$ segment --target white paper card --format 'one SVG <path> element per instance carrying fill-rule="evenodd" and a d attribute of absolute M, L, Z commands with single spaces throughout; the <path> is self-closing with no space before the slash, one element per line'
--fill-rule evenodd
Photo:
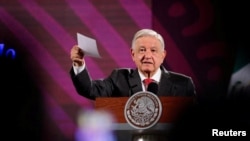
<path fill-rule="evenodd" d="M 85 55 L 85 56 L 89 56 L 98 58 L 102 58 L 101 57 L 99 54 L 97 47 L 96 40 L 93 39 L 83 35 L 79 33 L 77 33 L 77 36 L 78 46 L 84 51 Z"/>

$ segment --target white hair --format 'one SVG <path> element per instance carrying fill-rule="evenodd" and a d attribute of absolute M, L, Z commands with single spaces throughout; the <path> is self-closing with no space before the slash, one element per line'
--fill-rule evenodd
<path fill-rule="evenodd" d="M 138 38 L 146 36 L 151 36 L 157 38 L 160 42 L 162 46 L 163 51 L 165 47 L 165 46 L 163 38 L 160 34 L 155 31 L 151 29 L 142 29 L 138 31 L 137 31 L 134 36 L 132 42 L 132 47 L 134 50 L 135 44 L 135 42 Z"/>

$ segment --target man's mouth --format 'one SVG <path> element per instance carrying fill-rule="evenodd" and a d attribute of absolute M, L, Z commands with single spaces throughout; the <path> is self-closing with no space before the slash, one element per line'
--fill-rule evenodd
<path fill-rule="evenodd" d="M 151 62 L 145 61 L 143 62 L 141 63 L 143 64 L 154 64 Z"/>

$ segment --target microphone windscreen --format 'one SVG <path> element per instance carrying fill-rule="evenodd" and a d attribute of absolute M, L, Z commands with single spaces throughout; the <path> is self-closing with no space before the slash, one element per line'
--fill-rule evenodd
<path fill-rule="evenodd" d="M 149 84 L 147 88 L 147 91 L 151 92 L 155 94 L 159 93 L 158 92 L 158 84 L 156 82 L 153 82 L 149 83 Z"/>

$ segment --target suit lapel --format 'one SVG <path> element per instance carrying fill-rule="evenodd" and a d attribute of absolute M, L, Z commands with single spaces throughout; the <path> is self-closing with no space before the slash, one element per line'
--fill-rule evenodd
<path fill-rule="evenodd" d="M 158 93 L 157 95 L 161 96 L 165 96 L 172 95 L 171 88 L 172 90 L 173 84 L 170 80 L 169 78 L 170 76 L 169 72 L 163 67 L 161 67 L 162 72 L 161 79 L 159 84 L 159 88 Z M 142 91 L 142 89 L 141 80 L 137 69 L 134 69 L 129 76 L 129 79 L 128 79 L 131 90 L 131 94 L 138 93 L 136 92 Z"/>
<path fill-rule="evenodd" d="M 131 78 L 129 79 L 128 79 L 131 90 L 131 94 L 133 94 L 137 92 L 142 91 L 141 80 L 137 69 L 133 70 L 133 71 L 129 77 Z"/>
<path fill-rule="evenodd" d="M 172 95 L 171 92 L 172 87 L 173 85 L 169 78 L 170 77 L 169 73 L 165 68 L 161 67 L 162 72 L 161 79 L 159 84 L 159 88 L 158 95 L 161 96 L 165 96 Z"/>

